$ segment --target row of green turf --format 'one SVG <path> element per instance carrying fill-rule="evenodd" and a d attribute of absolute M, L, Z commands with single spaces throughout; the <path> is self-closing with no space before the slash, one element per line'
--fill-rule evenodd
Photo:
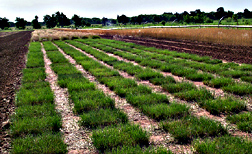
<path fill-rule="evenodd" d="M 250 82 L 251 84 L 252 80 L 252 75 L 251 73 L 252 69 L 252 65 L 248 64 L 244 64 L 240 65 L 232 62 L 230 63 L 218 63 L 222 61 L 221 60 L 213 59 L 215 60 L 210 60 L 210 64 L 209 61 L 208 57 L 204 57 L 206 56 L 201 57 L 197 55 L 186 53 L 178 53 L 180 55 L 182 55 L 183 59 L 174 59 L 177 57 L 177 52 L 175 51 L 171 52 L 171 51 L 162 50 L 155 48 L 147 48 L 143 46 L 132 43 L 134 45 L 127 45 L 129 44 L 121 41 L 108 40 L 104 40 L 100 43 L 105 43 L 110 46 L 121 50 L 137 54 L 139 54 L 144 57 L 166 62 L 170 64 L 174 64 L 179 65 L 186 67 L 191 68 L 195 71 L 199 69 L 203 71 L 206 71 L 212 73 L 218 74 L 218 75 L 226 77 L 239 78 L 243 81 Z M 199 57 L 206 60 L 202 60 L 207 63 L 202 63 L 201 60 L 193 61 L 188 61 L 187 59 L 191 57 Z M 175 52 L 175 56 L 171 53 Z M 135 50 L 134 47 L 138 47 Z M 169 53 L 167 57 L 167 52 Z"/>
<path fill-rule="evenodd" d="M 240 102 L 240 101 L 230 97 L 229 97 L 225 99 L 220 99 L 220 98 L 213 100 L 200 100 L 200 106 L 206 109 L 212 113 L 212 114 L 229 113 L 237 113 L 241 111 L 246 109 L 244 102 Z M 246 113 L 242 113 L 238 115 L 230 116 L 227 117 L 228 120 L 233 123 L 237 124 L 238 128 L 243 131 L 250 132 L 252 131 L 252 118 L 246 118 L 252 113 L 250 112 Z M 132 64 L 131 64 L 123 62 L 122 63 L 126 64 L 122 66 L 119 63 L 119 68 L 117 65 L 113 65 L 116 67 L 114 68 L 120 69 L 129 73 L 130 74 L 132 70 L 136 70 L 133 68 L 137 66 L 132 66 Z M 97 58 L 101 60 L 105 57 L 109 57 L 110 56 L 103 54 L 105 53 L 101 53 Z M 160 85 L 161 84 L 157 83 L 161 81 L 156 79 L 153 80 L 149 79 L 152 83 Z M 190 85 L 189 87 L 187 83 L 180 85 L 184 88 L 190 90 Z M 81 48 L 86 48 L 86 47 L 77 43 L 70 42 L 76 45 Z M 131 75 L 138 75 L 140 71 L 141 72 L 145 72 L 139 68 L 136 69 L 140 69 L 136 73 Z M 173 93 L 175 88 L 171 87 L 173 88 L 169 88 L 169 92 Z M 163 85 L 162 87 L 167 90 L 166 86 Z M 96 56 L 99 55 L 96 50 Z M 160 82 L 163 84 L 167 84 L 164 82 Z M 114 63 L 115 62 L 111 63 L 107 62 L 110 64 L 114 64 Z M 179 88 L 178 91 L 181 91 L 179 90 L 183 88 Z M 170 79 L 169 79 L 169 81 L 174 81 Z"/>
<path fill-rule="evenodd" d="M 41 51 L 41 46 L 39 42 L 34 42 L 30 44 L 27 64 L 27 68 L 23 70 L 23 75 L 21 88 L 17 94 L 16 99 L 16 107 L 15 113 L 12 117 L 11 134 L 13 138 L 12 145 L 12 153 L 67 153 L 66 146 L 63 141 L 62 136 L 59 129 L 62 127 L 61 118 L 59 114 L 55 111 L 54 98 L 53 92 L 51 90 L 48 82 L 45 82 L 46 75 L 44 65 L 43 54 Z"/>
<path fill-rule="evenodd" d="M 134 80 L 126 79 L 118 75 L 115 71 L 108 68 L 98 62 L 76 50 L 74 48 L 70 49 L 71 47 L 62 42 L 57 41 L 56 44 L 61 48 L 68 54 L 74 58 L 78 63 L 82 65 L 84 69 L 88 71 L 96 77 L 99 81 L 107 86 L 112 90 L 116 92 L 120 97 L 125 97 L 127 101 L 133 105 L 138 107 L 144 113 L 148 116 L 157 120 L 166 120 L 162 124 L 165 130 L 171 133 L 175 138 L 178 142 L 183 143 L 189 142 L 193 139 L 199 137 L 216 136 L 220 135 L 227 134 L 226 129 L 221 126 L 222 125 L 209 119 L 202 118 L 198 118 L 188 115 L 188 110 L 185 106 L 174 103 L 169 103 L 165 95 L 163 95 L 152 93 L 150 89 L 144 86 L 137 85 Z M 98 69 L 101 73 L 97 73 Z"/>
<path fill-rule="evenodd" d="M 58 76 L 58 84 L 63 88 L 67 88 L 70 96 L 71 101 L 74 103 L 74 112 L 81 117 L 80 125 L 93 129 L 92 137 L 94 146 L 101 152 L 111 153 L 115 153 L 123 149 L 127 149 L 129 154 L 131 152 L 144 153 L 151 152 L 151 148 L 147 148 L 144 152 L 140 147 L 145 147 L 149 146 L 149 135 L 138 126 L 129 124 L 127 116 L 119 110 L 115 108 L 115 104 L 114 100 L 107 96 L 101 91 L 96 89 L 95 85 L 87 80 L 89 79 L 84 78 L 80 71 L 79 71 L 72 65 L 68 61 L 63 55 L 63 54 L 55 50 L 58 48 L 50 48 L 53 44 L 50 42 L 44 42 L 45 49 L 51 49 L 47 51 L 47 55 L 52 62 L 51 66 L 54 71 Z M 160 149 L 157 151 L 152 153 L 167 153 L 166 149 Z M 71 49 L 65 47 L 63 51 L 67 51 L 71 52 Z M 77 54 L 76 56 L 79 56 L 85 63 L 85 57 L 81 57 Z M 103 73 L 101 69 L 96 72 L 99 73 Z M 57 44 L 60 42 L 56 42 Z"/>
<path fill-rule="evenodd" d="M 160 74 L 151 70 L 141 68 L 132 64 L 121 61 L 117 61 L 117 59 L 109 56 L 106 54 L 93 49 L 77 42 L 71 41 L 67 41 L 70 43 L 78 47 L 95 56 L 96 58 L 114 66 L 114 68 L 122 70 L 128 72 L 129 74 L 134 75 L 138 78 L 143 79 L 148 79 L 152 83 L 157 85 L 161 85 L 164 89 L 171 93 L 175 93 L 175 96 L 187 100 L 193 100 L 198 102 L 201 107 L 209 111 L 210 113 L 218 115 L 221 113 L 231 114 L 240 112 L 246 109 L 245 103 L 240 100 L 230 97 L 213 99 L 208 91 L 204 90 L 199 90 L 193 85 L 186 82 L 176 83 L 173 78 L 169 77 L 164 77 Z M 243 131 L 250 132 L 252 131 L 252 123 L 251 119 L 245 118 L 251 113 L 240 113 L 242 114 L 232 116 L 228 116 L 228 120 L 233 123 L 237 124 L 238 128 Z M 182 95 L 176 95 L 176 93 L 180 93 Z M 207 98 L 205 95 L 209 93 Z"/>
<path fill-rule="evenodd" d="M 112 43 L 101 43 L 105 41 L 104 40 L 100 41 L 91 41 L 87 39 L 85 42 L 87 44 L 110 53 L 121 56 L 121 57 L 138 62 L 141 66 L 146 66 L 166 72 L 170 72 L 174 74 L 175 75 L 184 77 L 190 80 L 197 81 L 203 81 L 203 83 L 209 86 L 217 88 L 221 87 L 224 91 L 230 92 L 239 95 L 247 95 L 252 93 L 252 85 L 249 83 L 242 83 L 234 82 L 236 81 L 230 77 L 243 77 L 248 78 L 251 76 L 245 76 L 251 74 L 250 72 L 246 71 L 229 70 L 225 71 L 220 71 L 225 74 L 227 75 L 215 78 L 213 75 L 206 73 L 198 72 L 198 67 L 197 69 L 188 67 L 186 66 L 190 66 L 193 62 L 184 60 L 180 60 L 179 63 L 174 61 L 179 61 L 179 60 L 175 60 L 170 58 L 167 59 L 162 61 L 144 57 L 145 56 L 142 55 L 147 53 L 144 51 L 137 51 L 141 53 L 142 54 L 138 54 L 126 53 L 107 46 L 107 45 Z M 133 48 L 128 50 L 132 52 Z M 103 44 L 94 43 L 98 42 Z M 164 55 L 163 54 L 162 58 L 166 56 Z"/>
<path fill-rule="evenodd" d="M 137 79 L 138 78 L 144 80 L 148 80 L 152 83 L 157 85 L 161 85 L 164 89 L 178 97 L 185 100 L 190 101 L 198 101 L 201 107 L 205 108 L 213 114 L 228 113 L 235 113 L 240 111 L 245 110 L 245 104 L 233 98 L 219 99 L 214 100 L 212 94 L 208 91 L 204 89 L 199 90 L 192 84 L 185 82 L 176 82 L 173 78 L 169 76 L 165 77 L 161 74 L 150 69 L 145 69 L 123 61 L 118 61 L 116 58 L 108 56 L 107 54 L 103 53 L 77 42 L 73 41 L 66 41 L 91 54 L 97 58 L 97 59 L 101 60 L 117 69 L 124 71 L 131 75 L 135 75 Z"/>
<path fill-rule="evenodd" d="M 170 51 L 161 49 L 158 49 L 154 47 L 148 47 L 132 43 L 128 43 L 121 41 L 114 40 L 110 40 L 106 39 L 105 42 L 121 45 L 121 47 L 126 47 L 125 49 L 129 50 L 127 49 L 129 48 L 136 49 L 150 53 L 155 53 L 155 55 L 160 55 L 156 57 L 158 58 L 156 59 L 161 58 L 162 55 L 167 55 L 174 58 L 178 57 L 181 59 L 188 59 L 188 60 L 196 62 L 195 65 L 200 63 L 196 63 L 199 62 L 203 64 L 210 64 L 205 68 L 209 68 L 212 66 L 219 66 L 218 68 L 222 70 L 226 70 L 231 69 L 245 71 L 252 71 L 252 65 L 248 64 L 244 64 L 240 65 L 232 62 L 224 63 L 222 63 L 222 61 L 218 59 L 211 59 L 211 57 L 207 56 L 201 56 L 194 54 L 187 53 L 174 51 Z M 214 70 L 218 71 L 218 69 L 213 69 L 215 68 L 209 70 L 211 71 L 209 72 L 216 71 Z M 153 54 L 150 54 L 150 56 L 153 56 Z"/>
<path fill-rule="evenodd" d="M 182 118 L 175 121 L 171 119 L 171 122 L 162 122 L 163 129 L 173 134 L 176 139 L 180 142 L 184 143 L 189 141 L 194 138 L 199 137 L 213 136 L 217 135 L 226 134 L 226 130 L 222 128 L 222 126 L 210 120 L 203 118 L 198 119 L 198 118 L 191 116 L 186 116 Z M 225 153 L 227 150 L 232 153 L 237 153 L 237 151 L 241 151 L 245 153 L 249 153 L 251 146 L 251 142 L 235 137 L 226 135 L 214 138 L 212 142 L 208 139 L 205 139 L 204 142 L 199 142 L 198 140 L 194 141 L 194 145 L 196 148 L 197 152 L 202 153 L 217 153 L 215 152 Z M 70 55 L 77 60 L 77 62 L 81 64 L 86 69 L 92 70 L 92 66 L 89 65 L 93 63 L 93 67 L 99 67 L 100 64 L 93 60 L 82 54 L 78 51 L 70 48 L 61 42 L 56 42 L 62 49 L 67 48 L 69 49 L 68 53 L 65 49 L 66 53 Z M 90 61 L 89 63 L 87 62 L 84 63 L 84 57 L 86 61 Z M 103 77 L 97 76 L 98 80 Z M 103 82 L 102 78 L 100 82 Z M 122 84 L 119 81 L 118 84 Z M 105 84 L 110 87 L 109 84 Z M 140 101 L 146 101 L 145 99 Z M 126 97 L 127 99 L 127 94 Z"/>

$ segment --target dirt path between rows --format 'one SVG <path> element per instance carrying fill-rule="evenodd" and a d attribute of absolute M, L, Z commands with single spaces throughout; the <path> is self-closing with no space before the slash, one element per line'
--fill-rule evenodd
<path fill-rule="evenodd" d="M 43 48 L 43 44 L 41 43 L 42 47 L 42 51 L 44 56 L 45 67 L 47 76 L 46 80 L 50 83 L 51 88 L 54 93 L 55 99 L 54 99 L 56 106 L 56 110 L 61 114 L 62 122 L 62 127 L 61 132 L 63 133 L 64 137 L 64 143 L 66 143 L 68 152 L 70 154 L 81 154 L 98 153 L 94 147 L 91 140 L 90 135 L 91 137 L 91 130 L 79 126 L 78 122 L 80 118 L 81 117 L 74 115 L 72 108 L 73 109 L 74 104 L 69 101 L 69 97 L 66 87 L 65 89 L 58 86 L 57 81 L 58 77 L 57 76 L 51 68 L 50 65 L 53 63 L 47 58 L 45 49 Z"/>
<path fill-rule="evenodd" d="M 11 114 L 13 113 L 15 107 L 14 103 L 15 99 L 15 93 L 19 88 L 22 75 L 22 69 L 25 68 L 26 62 L 26 55 L 28 51 L 28 44 L 30 40 L 31 36 L 31 31 L 23 31 L 1 37 L 0 38 L 0 120 L 1 124 L 0 139 L 0 153 L 9 153 L 10 148 L 10 141 L 11 141 L 9 133 L 7 131 L 10 125 L 9 119 Z"/>
<path fill-rule="evenodd" d="M 150 47 L 154 47 L 158 48 L 171 50 L 173 51 L 184 52 L 188 53 L 197 54 L 201 56 L 210 56 L 214 58 L 215 59 L 219 59 L 224 60 L 230 62 L 245 63 L 252 64 L 252 46 L 235 46 L 219 44 L 203 43 L 204 42 L 185 41 L 168 39 L 164 39 L 142 38 L 138 37 L 120 36 L 115 36 L 101 35 L 102 38 L 114 39 L 117 40 L 134 43 Z"/>

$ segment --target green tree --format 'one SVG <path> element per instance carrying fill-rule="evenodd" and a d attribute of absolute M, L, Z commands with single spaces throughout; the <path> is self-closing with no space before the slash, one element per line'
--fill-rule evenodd
<path fill-rule="evenodd" d="M 74 16 L 72 18 L 73 22 L 74 20 L 75 27 L 83 26 L 82 25 L 82 20 L 78 15 L 74 14 Z"/>
<path fill-rule="evenodd" d="M 67 18 L 65 14 L 64 15 L 62 11 L 61 14 L 59 11 L 55 13 L 55 16 L 57 20 L 57 25 L 61 27 L 68 26 L 71 24 L 70 21 L 71 20 Z"/>
<path fill-rule="evenodd" d="M 0 17 L 0 27 L 2 30 L 6 27 L 8 27 L 9 29 L 10 26 L 9 22 L 7 21 L 10 21 L 6 18 L 5 17 L 3 18 Z"/>
<path fill-rule="evenodd" d="M 127 16 L 123 14 L 124 15 L 120 15 L 122 16 L 117 15 L 117 19 L 119 23 L 121 23 L 125 24 L 129 22 L 129 17 L 127 17 Z"/>
<path fill-rule="evenodd" d="M 54 28 L 57 24 L 57 20 L 54 14 L 51 15 L 53 16 L 47 15 L 45 15 L 43 19 L 48 29 L 49 28 Z"/>
<path fill-rule="evenodd" d="M 36 14 L 35 19 L 32 20 L 32 25 L 34 29 L 40 29 L 41 27 L 40 23 L 38 21 L 38 16 Z"/>
<path fill-rule="evenodd" d="M 25 29 L 27 22 L 27 21 L 23 19 L 25 18 L 22 18 L 16 17 L 16 21 L 15 19 L 16 23 L 15 24 L 18 29 Z"/>

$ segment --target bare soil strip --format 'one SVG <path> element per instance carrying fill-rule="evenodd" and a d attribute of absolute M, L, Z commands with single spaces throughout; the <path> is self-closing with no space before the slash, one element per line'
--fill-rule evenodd
<path fill-rule="evenodd" d="M 10 123 L 10 119 L 9 121 L 10 115 L 14 112 L 15 106 L 15 92 L 19 89 L 21 82 L 22 73 L 22 69 L 25 68 L 26 62 L 26 54 L 28 51 L 28 44 L 30 40 L 31 36 L 31 31 L 21 31 L 23 32 L 9 33 L 12 35 L 6 35 L 1 32 L 2 37 L 0 37 L 0 124 L 1 122 L 0 130 L 1 128 L 0 135 L 0 153 L 9 153 L 11 147 L 10 143 L 11 141 L 9 129 Z"/>
<path fill-rule="evenodd" d="M 127 42 L 131 42 L 134 43 L 151 47 L 155 47 L 164 49 L 173 50 L 180 52 L 183 52 L 197 54 L 203 56 L 210 56 L 216 59 L 220 59 L 225 60 L 230 62 L 245 63 L 252 64 L 252 53 L 251 55 L 252 47 L 250 46 L 235 46 L 219 44 L 196 42 L 198 41 L 187 41 L 183 40 L 183 41 L 168 39 L 159 39 L 139 38 L 135 37 L 119 36 L 107 36 L 103 35 L 102 37 L 112 39 L 119 40 Z"/>
<path fill-rule="evenodd" d="M 86 153 L 86 154 L 93 153 L 97 153 L 97 151 L 96 150 L 92 144 L 91 138 L 89 136 L 91 135 L 91 131 L 85 128 L 80 127 L 78 124 L 80 117 L 77 116 L 73 114 L 72 107 L 73 109 L 73 105 L 68 99 L 68 93 L 66 88 L 64 89 L 58 86 L 57 81 L 58 77 L 50 67 L 51 63 L 51 61 L 47 58 L 45 49 L 43 48 L 43 44 L 41 43 L 42 47 L 42 51 L 44 55 L 45 67 L 47 75 L 46 81 L 47 80 L 50 84 L 50 86 L 54 93 L 55 98 L 56 110 L 61 114 L 62 118 L 63 127 L 62 127 L 61 131 L 64 135 L 64 141 L 67 145 L 68 153 L 71 154 L 77 154 L 77 153 L 81 154 Z"/>
<path fill-rule="evenodd" d="M 174 102 L 173 101 L 180 103 L 185 104 L 191 108 L 191 113 L 196 116 L 199 117 L 203 116 L 219 122 L 223 125 L 223 126 L 228 128 L 229 133 L 235 136 L 248 137 L 251 141 L 252 139 L 252 134 L 244 132 L 241 131 L 237 129 L 236 125 L 228 123 L 225 119 L 227 118 L 224 115 L 218 116 L 213 115 L 204 109 L 200 108 L 197 103 L 193 102 L 188 103 L 188 102 L 175 98 L 174 97 L 174 96 L 167 92 L 163 90 L 163 87 L 154 85 L 148 81 L 139 81 L 132 76 L 128 74 L 125 72 L 115 69 L 111 66 L 108 65 L 102 61 L 101 61 L 97 59 L 93 56 L 85 52 L 80 49 L 73 46 L 67 43 L 69 45 L 80 51 L 91 58 L 110 68 L 118 71 L 120 75 L 121 75 L 126 78 L 134 78 L 138 84 L 143 84 L 148 86 L 155 92 L 161 93 L 167 95 L 170 102 Z M 121 57 L 117 57 L 120 58 L 117 60 L 122 60 L 126 62 L 126 60 Z M 133 62 L 134 65 L 138 65 L 137 63 Z M 101 50 L 94 48 L 95 49 L 102 52 Z M 107 54 L 111 56 L 114 54 Z"/>
<path fill-rule="evenodd" d="M 150 141 L 152 142 L 149 144 L 156 146 L 163 146 L 168 148 L 175 153 L 192 153 L 192 146 L 190 145 L 180 145 L 172 143 L 169 143 L 174 140 L 172 136 L 168 133 L 165 132 L 159 128 L 159 123 L 154 120 L 149 118 L 142 113 L 127 102 L 125 98 L 120 97 L 103 84 L 101 84 L 97 81 L 95 77 L 93 76 L 88 72 L 84 70 L 82 66 L 77 64 L 75 60 L 70 56 L 66 54 L 59 48 L 58 48 L 61 53 L 70 61 L 70 63 L 74 64 L 77 69 L 82 72 L 84 76 L 92 82 L 96 84 L 97 88 L 101 90 L 107 95 L 114 99 L 115 101 L 115 107 L 120 109 L 127 114 L 129 121 L 135 124 L 142 126 L 140 127 L 147 131 L 151 134 Z M 94 57 L 84 52 L 83 51 L 72 46 L 76 49 L 80 51 L 89 57 L 101 63 L 107 67 L 111 68 L 113 69 L 114 68 L 98 60 Z M 124 76 L 123 77 L 132 79 L 135 78 L 131 76 L 124 72 L 119 71 L 120 75 Z M 142 83 L 137 83 L 140 84 Z"/>

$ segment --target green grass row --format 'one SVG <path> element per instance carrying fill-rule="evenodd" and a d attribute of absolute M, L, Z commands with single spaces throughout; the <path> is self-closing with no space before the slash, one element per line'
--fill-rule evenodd
<path fill-rule="evenodd" d="M 164 50 L 162 50 L 154 48 L 148 48 L 145 50 L 141 48 L 137 49 L 123 46 L 125 43 L 120 41 L 116 41 L 112 40 L 103 39 L 99 41 L 97 40 L 93 41 L 99 43 L 100 43 L 111 47 L 132 53 L 143 57 L 147 59 L 143 64 L 146 62 L 150 63 L 151 60 L 152 66 L 150 67 L 157 68 L 158 68 L 162 70 L 163 65 L 163 69 L 167 71 L 167 68 L 164 68 L 164 65 L 171 64 L 172 64 L 172 67 L 168 67 L 169 71 L 176 74 L 176 70 L 178 70 L 178 68 L 174 68 L 174 66 L 176 67 L 181 66 L 179 69 L 183 70 L 188 70 L 189 72 L 190 73 L 183 71 L 181 72 L 183 73 L 178 75 L 184 76 L 189 79 L 191 80 L 200 81 L 210 81 L 213 77 L 206 73 L 198 73 L 197 70 L 199 69 L 205 72 L 215 73 L 226 78 L 241 78 L 242 81 L 250 82 L 251 84 L 252 80 L 252 75 L 251 71 L 252 69 L 252 65 L 246 64 L 242 64 L 240 67 L 238 64 L 232 63 L 222 63 L 214 64 L 214 62 L 213 61 L 217 61 L 217 59 L 213 60 L 210 60 L 213 62 L 209 64 L 205 63 L 192 61 L 189 61 L 185 59 L 176 59 L 176 55 L 175 57 L 170 55 L 159 54 L 160 52 L 164 52 Z M 193 54 L 183 53 L 179 53 L 181 54 L 185 54 L 185 57 L 189 55 L 193 55 L 194 56 Z M 195 74 L 199 74 L 197 76 L 193 75 Z M 209 78 L 204 78 L 204 76 L 206 76 Z M 88 42 L 91 43 L 93 42 Z M 140 46 L 143 47 L 145 46 Z"/>
<path fill-rule="evenodd" d="M 203 81 L 204 84 L 217 88 L 222 88 L 224 91 L 233 93 L 239 95 L 248 95 L 252 93 L 252 84 L 248 83 L 243 83 L 235 82 L 235 80 L 229 77 L 220 77 L 214 78 L 214 76 L 210 74 L 198 72 L 198 69 L 196 69 L 184 66 L 185 64 L 183 63 L 192 63 L 185 60 L 184 59 L 185 62 L 178 63 L 170 62 L 165 62 L 149 58 L 146 58 L 140 55 L 138 55 L 130 53 L 126 53 L 107 46 L 107 45 L 100 44 L 99 45 L 97 40 L 93 42 L 89 40 L 85 40 L 84 43 L 102 50 L 106 52 L 112 53 L 127 59 L 130 60 L 138 62 L 141 66 L 146 66 L 166 72 L 170 72 L 178 76 L 184 77 L 190 80 L 197 81 Z M 241 76 L 248 74 L 247 72 L 239 73 L 239 71 L 238 70 L 239 77 L 245 78 L 250 76 Z M 223 73 L 228 72 L 235 75 L 232 76 L 238 75 L 237 74 L 233 72 L 238 72 L 236 71 L 223 71 L 225 72 Z M 144 53 L 146 52 L 142 51 L 140 52 Z M 229 81 L 229 84 L 227 84 L 227 81 Z"/>
<path fill-rule="evenodd" d="M 54 98 L 53 92 L 51 90 L 48 82 L 44 82 L 46 77 L 44 66 L 43 54 L 41 51 L 41 46 L 39 42 L 34 42 L 30 44 L 27 64 L 27 68 L 23 70 L 23 75 L 21 88 L 17 94 L 16 99 L 16 109 L 14 114 L 11 119 L 12 123 L 11 127 L 12 145 L 11 153 L 66 153 L 67 151 L 66 146 L 63 141 L 62 134 L 60 133 L 60 129 L 62 126 L 61 118 L 60 114 L 55 111 Z"/>
<path fill-rule="evenodd" d="M 238 113 L 243 110 L 247 110 L 246 109 L 244 102 L 240 102 L 240 101 L 233 98 L 227 97 L 228 98 L 220 99 L 220 98 L 213 100 L 209 99 L 211 100 L 200 101 L 200 106 L 206 109 L 212 113 L 212 114 L 229 113 Z M 229 88 L 237 90 L 236 95 L 237 93 L 240 94 L 244 92 L 242 91 L 248 91 L 248 85 L 236 84 L 238 85 L 232 85 L 232 79 L 222 77 L 221 79 L 219 78 L 212 79 L 211 81 L 215 83 L 215 85 L 217 84 L 221 84 L 227 87 L 223 87 L 225 90 L 225 88 Z M 233 123 L 237 124 L 238 128 L 243 131 L 250 132 L 251 132 L 252 128 L 252 124 L 251 120 L 246 118 L 242 118 L 241 120 L 234 118 L 236 119 L 232 121 L 229 117 L 227 120 L 228 120 L 232 123 Z M 172 87 L 172 89 L 168 88 L 169 89 L 173 92 L 177 90 L 179 91 L 183 91 L 184 88 L 185 89 L 190 89 L 191 87 L 186 83 L 184 84 L 182 84 L 182 86 L 178 86 L 182 88 L 180 89 L 179 88 L 177 89 Z M 228 116 L 231 117 L 243 116 L 243 114 L 239 114 L 239 115 Z M 152 83 L 157 84 L 157 83 L 152 80 Z M 111 49 L 104 47 L 106 48 L 105 50 Z M 231 86 L 229 85 L 231 82 Z M 246 112 L 245 115 L 247 115 Z M 100 41 L 95 41 L 98 42 Z"/>
<path fill-rule="evenodd" d="M 211 64 L 209 65 L 205 65 L 206 69 L 207 68 L 211 68 L 211 66 L 218 66 L 218 69 L 210 69 L 209 72 L 218 72 L 218 70 L 226 70 L 231 69 L 235 70 L 248 71 L 252 71 L 252 65 L 248 64 L 244 64 L 240 65 L 232 62 L 224 63 L 222 63 L 222 61 L 218 59 L 212 59 L 211 57 L 207 56 L 200 56 L 196 54 L 192 54 L 174 51 L 165 50 L 161 49 L 158 49 L 154 47 L 148 47 L 140 45 L 135 44 L 133 43 L 129 43 L 121 41 L 105 39 L 103 39 L 103 42 L 106 43 L 110 43 L 113 45 L 121 45 L 119 46 L 115 46 L 116 48 L 121 49 L 126 49 L 125 51 L 129 50 L 129 48 L 133 49 L 133 51 L 144 51 L 148 52 L 145 54 L 148 55 L 154 58 L 154 59 L 158 59 L 161 58 L 161 60 L 163 60 L 161 57 L 163 55 L 167 55 L 174 58 L 179 57 L 181 60 L 186 59 L 191 60 L 189 61 L 195 62 L 197 62 L 193 64 Z M 201 68 L 203 65 L 201 66 L 197 66 Z M 196 63 L 199 62 L 201 63 Z"/>
<path fill-rule="evenodd" d="M 233 98 L 219 99 L 213 99 L 213 95 L 205 89 L 197 89 L 193 84 L 185 82 L 176 82 L 173 78 L 168 76 L 164 77 L 163 75 L 148 68 L 145 69 L 123 61 L 119 61 L 115 58 L 111 57 L 104 53 L 96 50 L 77 42 L 73 41 L 66 41 L 72 44 L 88 53 L 92 54 L 94 56 L 98 59 L 103 61 L 111 65 L 115 68 L 126 72 L 130 74 L 130 75 L 134 75 L 138 78 L 144 80 L 148 80 L 153 84 L 162 86 L 164 89 L 178 97 L 187 101 L 197 101 L 202 107 L 206 109 L 213 114 L 228 113 L 228 114 L 232 113 L 236 113 L 246 109 L 245 104 L 242 102 Z M 108 61 L 109 58 L 112 61 Z"/>
<path fill-rule="evenodd" d="M 71 100 L 74 104 L 74 112 L 80 116 L 81 120 L 79 121 L 80 125 L 93 129 L 92 139 L 95 146 L 100 152 L 110 153 L 122 149 L 126 149 L 129 153 L 137 150 L 139 154 L 140 153 L 146 153 L 152 149 L 147 148 L 144 152 L 140 147 L 145 147 L 149 146 L 149 135 L 138 126 L 129 124 L 126 114 L 115 108 L 115 104 L 114 100 L 107 96 L 101 91 L 97 89 L 93 83 L 89 82 L 89 80 L 83 77 L 81 73 L 72 65 L 63 58 L 64 56 L 58 51 L 47 51 L 47 55 L 53 52 L 58 53 L 49 57 L 53 63 L 51 66 L 52 68 L 58 76 L 58 84 L 63 88 L 68 88 L 69 95 Z M 116 76 L 119 74 L 112 72 L 105 72 L 109 70 L 96 69 L 96 72 L 99 77 L 103 74 L 113 74 Z M 80 56 L 77 52 L 75 55 L 85 62 L 85 57 Z M 166 153 L 167 151 L 163 149 L 159 149 L 160 151 L 154 153 Z M 64 51 L 72 52 L 71 48 L 65 48 Z M 50 42 L 44 43 L 45 47 L 49 44 L 53 44 Z M 55 41 L 56 44 L 60 45 L 61 41 Z M 62 60 L 56 60 L 60 58 Z"/>
<path fill-rule="evenodd" d="M 104 74 L 104 76 L 99 76 L 95 75 L 96 73 L 96 69 L 105 69 L 108 73 L 108 68 L 96 61 L 90 58 L 78 51 L 72 48 L 72 51 L 64 50 L 70 47 L 62 42 L 54 42 L 61 47 L 64 51 L 75 59 L 80 59 L 79 54 L 83 54 L 81 56 L 87 60 L 76 61 L 81 64 L 85 70 L 89 71 L 92 74 L 97 77 L 99 81 L 107 86 L 112 90 L 116 92 L 120 97 L 125 97 L 127 101 L 133 105 L 138 107 L 144 113 L 148 116 L 157 120 L 164 120 L 163 125 L 164 130 L 172 133 L 172 134 L 179 143 L 185 143 L 189 142 L 193 139 L 199 137 L 217 136 L 227 134 L 227 130 L 219 123 L 213 121 L 209 119 L 201 118 L 199 119 L 188 114 L 188 110 L 185 106 L 174 103 L 169 103 L 165 95 L 163 95 L 152 93 L 150 89 L 146 87 L 139 85 L 138 87 L 134 80 L 126 79 L 120 76 L 116 75 L 109 74 Z M 198 125 L 190 132 L 192 133 L 187 133 L 187 139 L 182 139 L 184 135 L 183 131 L 186 129 L 192 130 L 190 127 Z M 177 127 L 174 123 L 177 121 L 184 121 L 180 124 L 184 127 Z M 160 119 L 155 118 L 158 114 Z M 206 127 L 210 127 L 211 127 L 207 130 Z M 181 112 L 179 115 L 177 111 Z M 191 118 L 195 120 L 190 121 Z M 186 110 L 180 110 L 184 108 Z M 164 116 L 160 116 L 162 114 Z M 155 115 L 155 117 L 152 116 Z"/>
<path fill-rule="evenodd" d="M 177 136 L 177 139 L 181 138 L 179 134 L 181 133 L 182 137 L 186 129 L 188 133 L 189 131 L 189 135 L 188 139 L 199 137 L 204 137 L 210 135 L 214 135 L 210 133 L 213 133 L 212 129 L 217 129 L 216 132 L 217 133 L 221 134 L 225 134 L 225 129 L 223 132 L 221 126 L 215 123 L 210 123 L 213 121 L 206 119 L 202 118 L 198 121 L 195 117 L 191 117 L 189 116 L 178 120 L 188 121 L 186 125 L 180 129 L 180 128 L 176 127 L 177 131 L 174 131 L 174 136 Z M 225 151 L 229 149 L 235 145 L 236 152 L 232 152 L 237 154 L 237 151 L 242 151 L 245 153 L 250 153 L 250 146 L 251 142 L 234 137 L 228 136 L 222 136 L 224 137 L 218 137 L 213 139 L 216 141 L 223 140 L 227 141 L 231 140 L 231 139 L 236 141 L 232 142 L 224 142 L 225 146 L 219 147 L 224 143 L 216 142 L 209 142 L 212 143 L 211 148 L 203 145 L 208 144 L 209 141 L 205 141 L 200 143 L 195 144 L 199 150 L 196 150 L 200 152 L 202 152 L 200 150 L 202 150 L 209 153 L 215 153 L 219 151 L 220 150 Z M 111 153 L 118 153 L 131 151 L 129 152 L 133 153 L 138 153 L 139 149 L 142 149 L 140 148 L 132 148 L 124 147 L 122 148 L 118 148 L 112 151 Z M 82 60 L 78 62 L 83 62 L 84 58 L 90 59 L 84 55 L 85 54 L 79 55 L 81 53 L 76 50 L 72 49 L 74 51 L 67 53 L 71 55 L 77 59 Z M 206 132 L 202 131 L 206 125 L 210 125 L 212 127 L 211 128 L 207 130 L 211 132 L 207 135 Z M 164 123 L 164 129 L 167 129 L 172 128 L 170 125 L 176 126 L 172 123 Z M 197 130 L 190 131 L 193 126 Z M 91 63 L 96 66 L 96 63 L 98 67 L 98 64 L 95 62 Z M 84 63 L 89 69 L 90 65 L 87 65 L 87 63 Z M 203 147 L 204 148 L 199 149 L 202 145 Z M 190 118 L 194 118 L 191 121 Z M 75 57 L 76 53 L 78 56 Z M 156 152 L 160 152 L 159 150 Z M 199 124 L 198 126 L 196 125 Z M 184 141 L 183 139 L 182 142 Z"/>

